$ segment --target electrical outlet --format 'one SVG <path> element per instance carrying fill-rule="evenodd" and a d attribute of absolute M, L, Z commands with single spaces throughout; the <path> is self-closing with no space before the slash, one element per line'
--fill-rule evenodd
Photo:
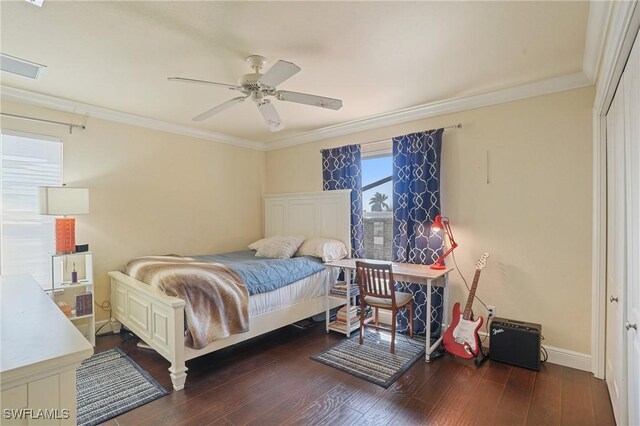
<path fill-rule="evenodd" d="M 494 306 L 487 306 L 488 314 L 488 320 L 493 318 L 496 317 L 496 307 Z"/>

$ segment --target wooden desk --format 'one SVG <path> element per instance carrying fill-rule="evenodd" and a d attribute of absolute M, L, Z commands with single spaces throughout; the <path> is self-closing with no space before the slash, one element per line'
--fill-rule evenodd
<path fill-rule="evenodd" d="M 447 268 L 443 270 L 433 270 L 427 265 L 423 265 L 404 263 L 385 262 L 366 259 L 358 259 L 363 261 L 377 263 L 392 264 L 394 277 L 398 281 L 403 281 L 427 286 L 427 311 L 426 342 L 425 361 L 429 363 L 431 354 L 441 343 L 443 333 L 447 322 L 448 305 L 447 301 L 448 297 L 448 273 L 454 268 Z M 433 286 L 444 287 L 443 304 L 442 329 L 438 340 L 430 346 L 431 336 L 431 295 Z M 355 269 L 355 263 L 356 259 L 343 259 L 338 261 L 328 262 L 324 266 L 340 268 L 344 270 L 347 287 L 347 294 L 349 294 L 352 273 Z M 347 337 L 349 336 L 350 324 L 347 322 L 346 333 Z M 347 312 L 350 304 L 350 297 L 347 300 Z"/>
<path fill-rule="evenodd" d="M 93 347 L 47 295 L 31 275 L 15 275 L 0 277 L 1 335 L 0 364 L 0 404 L 2 411 L 0 415 L 0 424 L 13 424 L 76 425 L 76 369 L 84 359 L 89 358 L 93 353 Z M 9 418 L 11 409 L 20 411 L 19 418 Z M 40 410 L 48 410 L 50 418 L 38 416 Z"/>

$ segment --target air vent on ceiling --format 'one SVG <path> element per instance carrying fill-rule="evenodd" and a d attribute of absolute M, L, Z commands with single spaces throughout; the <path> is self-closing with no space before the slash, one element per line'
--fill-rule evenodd
<path fill-rule="evenodd" d="M 42 76 L 46 68 L 46 66 L 28 61 L 1 53 L 0 54 L 0 69 L 4 71 L 30 78 L 37 79 Z"/>

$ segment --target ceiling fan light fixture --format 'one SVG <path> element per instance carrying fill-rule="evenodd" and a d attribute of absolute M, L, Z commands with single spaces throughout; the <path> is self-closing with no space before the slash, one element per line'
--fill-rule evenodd
<path fill-rule="evenodd" d="M 33 79 L 39 79 L 44 73 L 46 66 L 22 59 L 1 53 L 0 54 L 0 69 L 3 71 L 26 77 Z"/>

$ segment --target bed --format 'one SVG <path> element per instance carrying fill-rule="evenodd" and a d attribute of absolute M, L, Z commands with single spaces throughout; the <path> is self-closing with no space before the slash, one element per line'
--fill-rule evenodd
<path fill-rule="evenodd" d="M 174 390 L 184 389 L 187 374 L 186 361 L 218 350 L 271 331 L 325 311 L 330 308 L 340 305 L 340 301 L 326 297 L 329 286 L 335 282 L 336 277 L 330 268 L 324 268 L 317 273 L 276 290 L 249 296 L 249 331 L 213 341 L 202 349 L 194 349 L 185 345 L 184 333 L 185 327 L 185 301 L 176 297 L 170 297 L 158 289 L 135 279 L 119 271 L 112 271 L 107 274 L 111 277 L 111 298 L 113 318 L 124 325 L 171 363 L 169 370 Z M 271 195 L 263 196 L 265 237 L 280 235 L 301 235 L 307 237 L 322 237 L 341 240 L 350 252 L 350 190 Z"/>

